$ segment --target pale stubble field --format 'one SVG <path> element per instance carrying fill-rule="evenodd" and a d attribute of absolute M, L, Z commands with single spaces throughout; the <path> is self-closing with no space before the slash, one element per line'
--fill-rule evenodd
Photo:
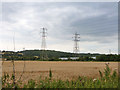
<path fill-rule="evenodd" d="M 21 82 L 26 82 L 31 79 L 38 80 L 41 75 L 41 78 L 49 77 L 49 71 L 51 68 L 52 72 L 52 78 L 56 79 L 60 79 L 64 80 L 68 79 L 69 80 L 78 78 L 78 76 L 83 76 L 87 77 L 98 78 L 99 76 L 99 71 L 100 69 L 103 73 L 104 72 L 105 64 L 107 62 L 85 62 L 69 61 L 25 61 L 25 64 L 24 73 L 21 79 L 23 81 Z M 16 78 L 19 79 L 20 76 L 23 70 L 24 65 L 24 61 L 15 61 Z M 12 62 L 10 61 L 5 61 L 2 66 L 2 74 L 6 73 L 11 74 L 12 74 Z M 109 66 L 112 70 L 112 72 L 115 68 L 117 72 L 118 70 L 118 62 L 109 62 Z"/>

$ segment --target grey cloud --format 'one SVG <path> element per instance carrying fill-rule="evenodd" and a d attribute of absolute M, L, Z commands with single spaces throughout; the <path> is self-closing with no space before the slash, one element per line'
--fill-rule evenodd
<path fill-rule="evenodd" d="M 77 3 L 67 3 L 63 2 L 65 3 L 3 3 L 3 13 L 2 11 L 3 19 L 3 23 L 4 21 L 7 26 L 8 24 L 7 28 L 4 27 L 6 31 L 9 30 L 14 29 L 18 35 L 18 37 L 16 37 L 19 42 L 25 42 L 25 39 L 29 44 L 29 42 L 33 42 L 37 44 L 41 42 L 41 39 L 39 34 L 40 30 L 40 27 L 44 27 L 48 28 L 48 39 L 52 41 L 48 41 L 48 43 L 53 44 L 58 43 L 62 45 L 63 40 L 64 41 L 67 42 L 71 42 L 73 34 L 77 31 L 81 36 L 81 42 L 85 42 L 88 41 L 89 43 L 94 42 L 99 42 L 99 44 L 103 44 L 110 43 L 116 41 L 117 29 L 118 29 L 117 26 L 117 13 L 118 15 L 117 8 L 117 3 Z M 2 35 L 2 38 L 6 37 Z M 103 39 L 100 38 L 105 38 Z"/>

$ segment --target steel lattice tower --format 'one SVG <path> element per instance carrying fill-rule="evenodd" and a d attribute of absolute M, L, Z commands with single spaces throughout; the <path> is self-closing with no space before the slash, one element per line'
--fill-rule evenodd
<path fill-rule="evenodd" d="M 77 31 L 74 35 L 73 39 L 74 38 L 73 42 L 74 40 L 74 44 L 73 53 L 77 53 L 76 54 L 80 52 L 79 49 L 79 43 L 78 43 L 80 40 L 80 34 L 78 34 Z"/>
<path fill-rule="evenodd" d="M 42 40 L 41 49 L 42 51 L 41 56 L 42 60 L 44 60 L 48 59 L 46 51 L 46 38 L 47 28 L 44 28 L 43 26 L 42 30 L 41 34 L 42 32 Z"/>
<path fill-rule="evenodd" d="M 44 50 L 46 49 L 46 31 L 47 29 L 46 28 L 42 28 L 42 33 L 41 31 L 42 35 L 42 40 L 41 49 Z"/>

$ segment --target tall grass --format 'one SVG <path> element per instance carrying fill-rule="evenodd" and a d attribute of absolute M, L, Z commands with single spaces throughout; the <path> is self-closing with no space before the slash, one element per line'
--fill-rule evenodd
<path fill-rule="evenodd" d="M 32 80 L 32 79 L 27 82 L 27 83 L 22 86 L 20 83 L 16 84 L 16 87 L 19 88 L 117 88 L 118 86 L 118 76 L 116 71 L 114 70 L 112 74 L 111 70 L 112 69 L 110 69 L 108 64 L 106 64 L 106 68 L 104 70 L 104 72 L 103 72 L 99 70 L 99 72 L 100 78 L 93 78 L 95 79 L 91 78 L 83 77 L 79 76 L 77 80 L 73 80 L 69 81 L 70 80 L 63 80 L 65 81 L 58 79 L 60 80 L 56 80 L 52 78 L 52 71 L 50 68 L 49 73 L 49 77 L 44 78 L 46 79 L 41 79 L 41 76 L 40 79 L 38 81 Z M 11 77 L 7 74 L 5 73 L 3 77 L 2 76 L 3 87 L 6 88 L 11 88 L 13 87 L 13 83 L 8 83 L 10 82 L 8 81 L 13 79 L 11 75 Z"/>
<path fill-rule="evenodd" d="M 49 77 L 51 81 L 52 76 L 52 72 L 50 68 L 49 73 Z"/>

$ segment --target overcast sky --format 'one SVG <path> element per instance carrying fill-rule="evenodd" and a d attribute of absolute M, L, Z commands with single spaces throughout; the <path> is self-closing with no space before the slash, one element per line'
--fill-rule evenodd
<path fill-rule="evenodd" d="M 82 53 L 89 53 L 87 52 L 96 53 L 109 53 L 110 48 L 112 53 L 118 53 L 118 3 L 116 2 L 106 2 L 100 3 L 96 2 L 84 2 L 86 3 L 78 2 L 66 2 L 60 3 L 62 2 L 53 3 L 55 2 L 48 3 L 47 1 L 46 3 L 38 2 L 33 3 L 31 2 L 16 3 L 12 2 L 5 2 L 3 3 L 2 4 L 2 30 L 0 30 L 0 37 L 1 41 L 0 46 L 0 50 L 13 50 L 13 41 L 14 31 L 15 33 L 15 43 L 16 51 L 21 50 L 23 50 L 23 48 L 30 49 L 41 49 L 41 40 L 42 40 L 40 32 L 41 31 L 40 27 L 45 27 L 48 29 L 47 32 L 47 36 L 46 40 L 47 44 L 47 49 L 52 50 L 62 51 L 69 52 L 73 52 L 73 47 L 74 43 L 72 38 L 74 33 L 76 32 L 80 34 L 80 40 L 79 45 L 81 54 Z"/>

